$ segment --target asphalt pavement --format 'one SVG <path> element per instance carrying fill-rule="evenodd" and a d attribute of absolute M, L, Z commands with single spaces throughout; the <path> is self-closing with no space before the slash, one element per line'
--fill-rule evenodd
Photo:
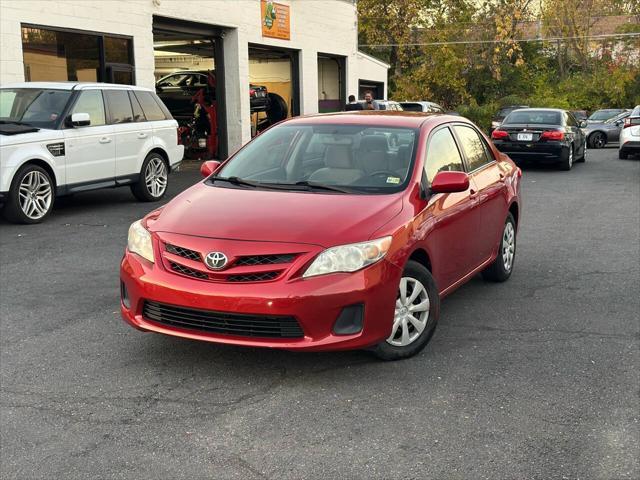
<path fill-rule="evenodd" d="M 587 162 L 567 171 L 527 168 L 523 177 L 524 202 L 514 274 L 508 282 L 494 285 L 476 278 L 443 301 L 440 322 L 432 341 L 420 355 L 405 361 L 383 363 L 364 352 L 303 354 L 272 350 L 236 348 L 142 333 L 124 324 L 119 315 L 118 269 L 129 224 L 154 207 L 135 202 L 128 189 L 89 192 L 59 201 L 50 219 L 41 225 L 23 226 L 0 222 L 0 284 L 1 478 L 6 479 L 296 479 L 301 478 L 640 479 L 640 294 L 640 160 L 618 160 L 616 148 L 588 152 Z M 199 179 L 192 169 L 171 176 L 170 195 L 174 195 Z"/>

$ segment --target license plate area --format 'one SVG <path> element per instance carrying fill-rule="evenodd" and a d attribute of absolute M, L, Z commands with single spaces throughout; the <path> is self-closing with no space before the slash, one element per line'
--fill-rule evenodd
<path fill-rule="evenodd" d="M 533 139 L 533 134 L 531 133 L 518 133 L 517 136 L 517 140 L 520 141 L 532 141 Z"/>

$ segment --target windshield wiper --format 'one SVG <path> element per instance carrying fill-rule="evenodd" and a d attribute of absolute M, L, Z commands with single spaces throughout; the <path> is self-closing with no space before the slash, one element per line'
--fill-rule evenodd
<path fill-rule="evenodd" d="M 17 125 L 33 127 L 30 124 L 18 121 L 12 121 L 0 120 L 0 124 L 13 124 Z"/>
<path fill-rule="evenodd" d="M 213 181 L 224 181 L 236 185 L 241 185 L 253 187 L 258 187 L 262 184 L 258 183 L 245 180 L 236 176 L 226 177 L 221 177 L 215 176 L 210 179 Z"/>
<path fill-rule="evenodd" d="M 354 191 L 350 189 L 325 184 L 306 181 L 298 181 L 291 185 L 301 186 L 305 186 L 311 188 L 320 190 L 333 191 L 343 193 L 354 193 Z"/>

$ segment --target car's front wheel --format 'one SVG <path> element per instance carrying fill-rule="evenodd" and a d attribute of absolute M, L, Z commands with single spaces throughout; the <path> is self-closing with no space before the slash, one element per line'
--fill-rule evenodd
<path fill-rule="evenodd" d="M 159 200 L 165 195 L 168 184 L 168 167 L 164 158 L 159 153 L 153 152 L 146 157 L 141 169 L 139 181 L 131 186 L 131 191 L 138 200 L 146 202 L 151 202 Z"/>
<path fill-rule="evenodd" d="M 41 222 L 48 216 L 52 209 L 54 201 L 54 184 L 48 172 L 41 167 L 34 164 L 27 164 L 18 171 L 14 178 L 3 213 L 7 220 L 17 223 L 32 224 Z"/>
<path fill-rule="evenodd" d="M 421 351 L 429 341 L 436 327 L 439 318 L 440 302 L 438 291 L 434 280 L 430 272 L 422 265 L 414 261 L 409 261 L 404 269 L 396 297 L 394 318 L 389 337 L 373 348 L 374 354 L 384 360 L 396 360 L 410 357 Z"/>
<path fill-rule="evenodd" d="M 482 276 L 486 280 L 497 282 L 504 282 L 509 278 L 513 270 L 515 260 L 516 248 L 516 224 L 513 216 L 510 212 L 505 221 L 497 256 L 493 263 L 482 272 Z"/>

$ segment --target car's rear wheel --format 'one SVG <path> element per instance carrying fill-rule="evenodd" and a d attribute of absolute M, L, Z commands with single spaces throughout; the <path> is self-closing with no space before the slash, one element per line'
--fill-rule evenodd
<path fill-rule="evenodd" d="M 496 282 L 505 282 L 511 275 L 515 261 L 516 247 L 516 224 L 513 216 L 510 212 L 505 221 L 497 256 L 493 263 L 482 272 L 482 275 L 485 280 Z"/>
<path fill-rule="evenodd" d="M 146 202 L 151 202 L 159 200 L 165 195 L 168 184 L 168 167 L 164 158 L 159 153 L 153 152 L 146 157 L 141 169 L 139 181 L 131 186 L 131 191 L 138 200 Z"/>
<path fill-rule="evenodd" d="M 628 158 L 628 154 L 624 152 L 622 151 L 624 150 L 619 150 L 619 159 L 626 160 Z"/>
<path fill-rule="evenodd" d="M 587 142 L 585 138 L 585 140 L 581 150 L 582 151 L 581 156 L 575 159 L 575 162 L 578 163 L 578 162 L 583 163 L 586 161 L 587 149 Z"/>
<path fill-rule="evenodd" d="M 566 152 L 563 152 L 560 162 L 559 167 L 562 171 L 563 170 L 567 171 L 572 169 L 574 158 L 574 150 L 573 145 L 570 145 Z"/>
<path fill-rule="evenodd" d="M 607 142 L 606 143 L 606 138 L 604 134 L 600 132 L 595 132 L 597 133 L 592 134 L 590 138 L 589 139 L 589 144 L 590 148 L 601 149 L 599 148 L 604 148 Z"/>
<path fill-rule="evenodd" d="M 374 354 L 384 360 L 396 360 L 410 357 L 421 351 L 429 341 L 436 327 L 439 316 L 440 302 L 438 291 L 433 278 L 427 268 L 414 261 L 409 261 L 404 269 L 396 297 L 395 312 L 390 334 L 388 338 L 373 348 Z"/>
<path fill-rule="evenodd" d="M 14 177 L 3 213 L 7 220 L 18 223 L 31 224 L 40 223 L 48 216 L 52 209 L 54 201 L 54 184 L 48 172 L 41 167 L 33 164 L 27 164 L 20 169 Z"/>

